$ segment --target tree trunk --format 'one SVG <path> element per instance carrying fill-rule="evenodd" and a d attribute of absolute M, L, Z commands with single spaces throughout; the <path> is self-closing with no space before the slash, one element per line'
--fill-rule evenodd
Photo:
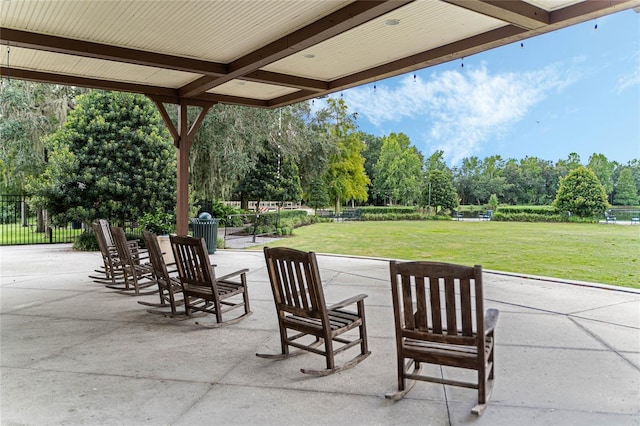
<path fill-rule="evenodd" d="M 241 203 L 240 208 L 243 210 L 248 210 L 248 197 L 247 193 L 243 192 L 241 194 Z"/>
<path fill-rule="evenodd" d="M 43 209 L 37 209 L 36 216 L 36 228 L 35 232 L 41 233 L 45 232 L 45 213 Z"/>
<path fill-rule="evenodd" d="M 25 227 L 28 226 L 27 217 L 27 206 L 25 201 L 24 198 L 21 201 L 21 226 Z"/>
<path fill-rule="evenodd" d="M 341 197 L 337 196 L 335 198 L 335 215 L 338 215 L 340 212 L 340 198 Z"/>

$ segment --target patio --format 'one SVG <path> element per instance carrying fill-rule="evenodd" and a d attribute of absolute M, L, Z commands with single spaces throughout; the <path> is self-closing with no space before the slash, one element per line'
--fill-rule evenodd
<path fill-rule="evenodd" d="M 469 413 L 476 401 L 476 391 L 419 382 L 404 400 L 394 403 L 383 398 L 385 393 L 396 389 L 394 332 L 387 263 L 382 260 L 319 255 L 318 259 L 329 303 L 357 293 L 367 293 L 366 308 L 371 356 L 353 369 L 320 379 L 299 373 L 302 366 L 322 367 L 324 358 L 310 354 L 280 362 L 258 359 L 254 353 L 279 350 L 276 317 L 261 251 L 220 250 L 211 257 L 220 275 L 245 266 L 251 268 L 248 278 L 253 315 L 239 323 L 218 329 L 205 329 L 193 324 L 195 320 L 179 321 L 147 313 L 138 298 L 117 294 L 86 277 L 102 262 L 99 253 L 74 252 L 68 245 L 0 247 L 0 380 L 0 424 L 335 424 L 485 424 L 489 425 L 590 424 L 637 424 L 640 420 L 640 291 L 583 283 L 565 283 L 538 277 L 517 277 L 485 270 L 485 307 L 501 310 L 496 336 L 496 384 L 486 413 L 479 418 Z M 445 369 L 444 374 L 459 374 Z"/>

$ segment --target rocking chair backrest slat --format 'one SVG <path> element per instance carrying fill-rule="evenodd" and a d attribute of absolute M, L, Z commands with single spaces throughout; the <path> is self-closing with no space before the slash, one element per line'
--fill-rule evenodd
<path fill-rule="evenodd" d="M 102 229 L 105 242 L 106 246 L 109 247 L 115 247 L 115 243 L 111 233 L 111 231 L 109 223 L 106 219 L 99 219 L 98 224 L 99 222 L 99 225 Z"/>
<path fill-rule="evenodd" d="M 309 317 L 320 318 L 325 307 L 324 296 L 322 291 L 315 253 L 311 252 L 307 253 L 285 248 L 265 249 L 265 255 L 270 273 L 269 275 L 276 304 L 283 310 L 296 314 L 304 313 Z M 269 255 L 269 250 L 279 250 L 277 260 Z"/>
<path fill-rule="evenodd" d="M 482 283 L 481 266 L 470 267 L 429 262 L 408 262 L 399 264 L 392 262 L 391 268 L 394 298 L 397 298 L 397 306 L 403 311 L 396 313 L 396 321 L 401 321 L 397 326 L 408 336 L 420 336 L 426 340 L 460 344 L 472 343 L 477 329 L 483 329 Z"/>
<path fill-rule="evenodd" d="M 158 279 L 162 279 L 166 280 L 169 279 L 169 274 L 165 263 L 162 255 L 162 251 L 155 235 L 147 230 L 143 231 L 143 236 L 149 255 L 150 260 L 156 275 Z"/>
<path fill-rule="evenodd" d="M 108 257 L 110 253 L 109 252 L 109 248 L 105 240 L 103 228 L 100 224 L 94 222 L 92 225 L 93 230 L 97 240 L 98 246 L 103 256 L 104 257 Z"/>
<path fill-rule="evenodd" d="M 208 253 L 204 239 L 199 239 L 177 236 L 171 236 L 172 247 L 180 276 L 183 284 L 208 287 L 212 288 L 213 292 L 217 293 L 217 284 L 215 278 L 215 274 L 209 260 Z"/>
<path fill-rule="evenodd" d="M 118 227 L 110 227 L 110 234 L 114 243 L 120 259 L 123 264 L 128 265 L 133 265 L 136 259 L 135 259 L 127 242 L 125 233 L 123 229 Z"/>

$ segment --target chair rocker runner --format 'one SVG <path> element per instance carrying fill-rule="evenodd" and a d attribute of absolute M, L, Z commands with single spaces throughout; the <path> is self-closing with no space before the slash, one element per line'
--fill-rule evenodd
<path fill-rule="evenodd" d="M 270 359 L 282 359 L 308 352 L 316 353 L 325 357 L 327 368 L 323 370 L 309 369 L 301 369 L 302 373 L 320 376 L 329 375 L 355 366 L 370 355 L 367 344 L 364 300 L 368 295 L 360 294 L 328 307 L 326 305 L 315 253 L 296 250 L 288 248 L 265 248 L 264 252 L 278 319 L 282 354 L 255 354 L 259 357 Z M 338 367 L 335 363 L 336 355 L 355 346 L 360 346 L 360 354 Z M 358 337 L 346 338 L 343 333 L 358 328 Z M 354 304 L 358 307 L 354 312 L 342 308 Z M 300 349 L 293 352 L 288 351 L 290 346 Z"/>
<path fill-rule="evenodd" d="M 409 392 L 417 380 L 478 389 L 478 405 L 471 410 L 480 416 L 486 407 L 492 390 L 494 375 L 494 331 L 499 314 L 498 310 L 490 309 L 485 313 L 483 307 L 482 268 L 432 262 L 398 262 L 390 261 L 390 271 L 396 335 L 398 392 L 386 394 L 387 399 L 399 400 Z M 421 363 L 477 370 L 477 380 L 471 383 L 422 374 Z"/>
<path fill-rule="evenodd" d="M 184 300 L 182 296 L 182 287 L 179 278 L 170 274 L 178 271 L 174 268 L 170 271 L 167 266 L 175 266 L 175 264 L 166 265 L 163 254 L 155 234 L 145 230 L 143 233 L 143 238 L 149 254 L 149 258 L 153 267 L 153 274 L 158 286 L 158 290 L 160 299 L 160 303 L 151 303 L 140 301 L 138 303 L 146 306 L 150 306 L 160 308 L 170 308 L 170 311 L 165 311 L 158 309 L 149 309 L 147 312 L 173 317 L 180 315 L 185 315 L 185 312 L 177 312 L 177 306 L 184 304 Z"/>
<path fill-rule="evenodd" d="M 141 263 L 139 255 L 134 253 L 128 243 L 123 229 L 118 227 L 111 227 L 111 234 L 116 247 L 120 264 L 123 270 L 125 287 L 118 292 L 122 294 L 133 295 L 137 296 L 142 295 L 153 294 L 159 290 L 156 289 L 145 292 L 139 291 L 156 284 L 153 274 L 153 269 L 151 265 L 147 263 Z"/>
<path fill-rule="evenodd" d="M 237 322 L 252 314 L 250 308 L 246 277 L 247 269 L 239 270 L 221 277 L 215 277 L 214 266 L 210 265 L 206 244 L 203 238 L 196 238 L 184 236 L 171 236 L 170 240 L 177 266 L 185 302 L 185 314 L 190 317 L 192 311 L 198 311 L 216 315 L 216 324 L 195 323 L 208 327 L 217 327 Z M 244 314 L 227 321 L 223 321 L 223 314 L 237 308 L 244 308 Z M 230 280 L 234 277 L 239 277 L 239 280 Z"/>

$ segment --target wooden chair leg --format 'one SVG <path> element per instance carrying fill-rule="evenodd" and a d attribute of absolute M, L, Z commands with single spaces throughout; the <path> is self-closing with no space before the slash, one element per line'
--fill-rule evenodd
<path fill-rule="evenodd" d="M 385 394 L 385 398 L 390 400 L 397 401 L 405 397 L 416 383 L 416 380 L 407 380 L 405 374 L 420 375 L 422 370 L 422 365 L 418 362 L 412 359 L 407 364 L 402 358 L 398 363 L 399 368 L 398 375 L 398 391 Z M 413 372 L 408 373 L 409 369 L 413 366 Z"/>

